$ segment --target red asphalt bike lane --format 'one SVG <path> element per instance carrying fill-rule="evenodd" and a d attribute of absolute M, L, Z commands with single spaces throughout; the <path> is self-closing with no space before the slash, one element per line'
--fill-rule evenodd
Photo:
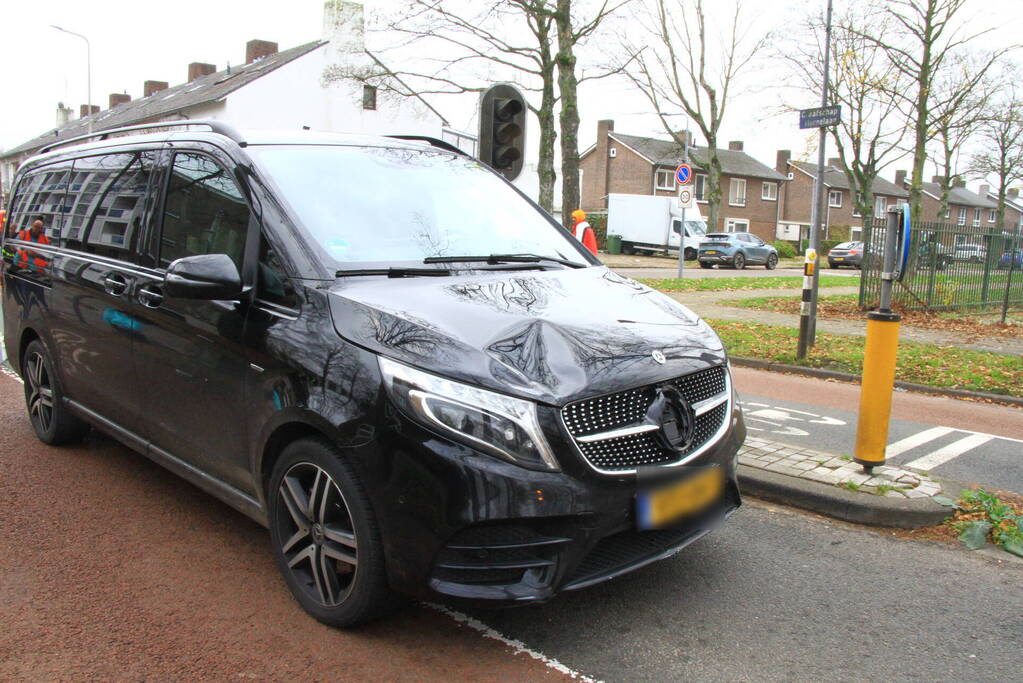
<path fill-rule="evenodd" d="M 1023 439 L 1023 409 L 1007 406 L 896 390 L 893 394 L 891 417 L 895 419 L 960 428 L 1016 439 Z M 860 386 L 856 384 L 762 370 L 732 366 L 732 375 L 737 390 L 742 393 L 859 413 Z"/>
<path fill-rule="evenodd" d="M 95 435 L 79 446 L 54 448 L 37 441 L 26 417 L 21 385 L 0 374 L 0 623 L 0 680 L 186 680 L 215 679 L 379 681 L 563 681 L 572 677 L 427 607 L 412 605 L 395 615 L 356 630 L 342 631 L 323 626 L 305 614 L 290 596 L 273 563 L 267 530 L 115 441 Z"/>

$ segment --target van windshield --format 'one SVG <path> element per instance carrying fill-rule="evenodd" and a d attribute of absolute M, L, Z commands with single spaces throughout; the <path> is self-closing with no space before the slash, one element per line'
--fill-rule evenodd
<path fill-rule="evenodd" d="M 247 150 L 254 155 L 280 188 L 283 198 L 313 238 L 336 264 L 357 263 L 419 263 L 430 257 L 472 256 L 485 257 L 494 254 L 531 254 L 588 264 L 571 238 L 476 160 L 436 151 L 381 147 L 329 146 L 251 146 Z"/>

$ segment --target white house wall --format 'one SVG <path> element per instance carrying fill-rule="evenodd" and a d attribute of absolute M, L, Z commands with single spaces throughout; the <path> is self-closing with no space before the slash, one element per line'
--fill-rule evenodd
<path fill-rule="evenodd" d="M 213 111 L 215 118 L 225 120 L 240 128 L 296 129 L 306 125 L 315 130 L 365 134 L 416 134 L 440 137 L 443 124 L 439 117 L 418 101 L 402 98 L 393 101 L 382 93 L 378 94 L 376 111 L 362 109 L 362 85 L 355 83 L 336 83 L 325 87 L 320 82 L 326 65 L 328 50 L 321 47 L 278 68 L 228 95 L 221 111 Z"/>

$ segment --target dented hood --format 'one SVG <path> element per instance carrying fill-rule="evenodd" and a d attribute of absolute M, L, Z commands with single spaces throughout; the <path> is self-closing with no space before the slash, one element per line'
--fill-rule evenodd
<path fill-rule="evenodd" d="M 725 352 L 716 334 L 691 311 L 669 297 L 602 267 L 543 271 L 469 271 L 451 277 L 365 278 L 339 280 L 329 292 L 334 326 L 343 338 L 380 354 L 436 374 L 558 406 L 579 398 L 664 380 L 725 362 Z"/>

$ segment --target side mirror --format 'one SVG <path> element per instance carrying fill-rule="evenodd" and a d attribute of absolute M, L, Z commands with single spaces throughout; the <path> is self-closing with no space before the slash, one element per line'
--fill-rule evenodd
<path fill-rule="evenodd" d="M 240 273 L 237 267 L 230 257 L 225 254 L 206 254 L 181 258 L 172 262 L 168 267 L 163 286 L 165 296 L 189 299 L 212 300 L 239 300 L 243 291 Z"/>

